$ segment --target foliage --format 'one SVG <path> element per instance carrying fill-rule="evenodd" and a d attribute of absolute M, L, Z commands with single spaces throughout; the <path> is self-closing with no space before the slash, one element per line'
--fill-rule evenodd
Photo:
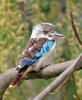
<path fill-rule="evenodd" d="M 0 0 L 0 72 L 3 72 L 13 67 L 16 67 L 18 59 L 19 59 L 21 52 L 23 48 L 29 39 L 31 33 L 32 27 L 34 24 L 42 22 L 50 22 L 54 24 L 55 24 L 56 30 L 61 33 L 63 33 L 66 37 L 66 39 L 62 41 L 62 40 L 59 41 L 59 45 L 57 54 L 53 62 L 53 63 L 57 63 L 72 59 L 76 57 L 81 53 L 82 49 L 81 45 L 78 42 L 72 29 L 70 21 L 69 12 L 69 8 L 71 7 L 72 9 L 74 20 L 80 39 L 82 39 L 82 15 L 81 9 L 82 11 L 82 5 L 81 7 L 82 0 L 58 0 Z M 65 96 L 64 100 L 74 100 L 81 100 L 82 98 L 82 81 L 81 77 L 82 75 L 82 71 L 80 71 L 75 73 L 74 72 L 74 77 L 72 77 L 72 79 L 68 84 L 69 89 L 68 90 L 65 86 L 64 92 L 66 88 L 67 89 L 67 93 L 63 95 Z M 9 89 L 5 92 L 4 99 L 2 100 L 11 100 L 23 100 L 24 98 L 24 97 L 17 88 L 12 88 L 14 89 Z M 36 93 L 40 92 L 43 88 L 49 84 L 49 82 L 53 80 L 40 80 L 36 79 L 38 80 L 32 80 L 34 87 Z M 22 89 L 23 90 L 26 97 L 29 98 L 29 96 L 34 96 L 33 93 L 30 93 L 30 87 L 29 88 L 26 86 L 30 86 L 25 82 L 24 81 L 21 85 Z M 49 97 L 45 99 L 47 100 L 49 99 L 51 100 L 55 100 L 53 99 L 58 97 L 56 96 L 47 96 Z M 69 96 L 70 93 L 77 93 L 73 95 L 71 95 Z M 73 82 L 73 78 L 75 82 L 74 84 Z M 76 90 L 75 88 L 76 86 Z"/>

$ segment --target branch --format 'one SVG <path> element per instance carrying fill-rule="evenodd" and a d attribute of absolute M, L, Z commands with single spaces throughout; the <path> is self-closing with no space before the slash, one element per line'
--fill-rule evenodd
<path fill-rule="evenodd" d="M 47 96 L 51 91 L 55 89 L 59 86 L 60 86 L 61 83 L 64 82 L 69 75 L 73 73 L 72 72 L 76 70 L 77 68 L 78 70 L 78 64 L 81 60 L 82 59 L 82 55 L 80 55 L 71 66 L 70 64 L 70 67 L 69 67 L 56 78 L 53 82 L 49 85 L 37 96 L 32 100 L 43 100 L 43 98 Z"/>
<path fill-rule="evenodd" d="M 79 37 L 78 34 L 77 30 L 75 26 L 73 17 L 71 7 L 70 9 L 70 13 L 69 11 L 70 17 L 72 28 L 78 41 L 82 47 L 82 42 Z"/>
<path fill-rule="evenodd" d="M 61 63 L 49 66 L 45 68 L 38 72 L 35 72 L 25 73 L 22 79 L 25 79 L 23 80 L 28 79 L 32 79 L 39 78 L 44 79 L 42 78 L 47 79 L 58 76 L 58 75 L 66 69 L 76 61 L 76 59 L 75 59 L 73 60 L 72 60 Z M 4 96 L 3 95 L 5 91 L 8 87 L 12 80 L 16 77 L 17 71 L 16 72 L 15 68 L 13 68 L 1 74 L 0 75 L 0 96 Z M 78 70 L 82 69 L 82 58 L 81 58 L 77 66 L 78 68 L 79 66 Z"/>

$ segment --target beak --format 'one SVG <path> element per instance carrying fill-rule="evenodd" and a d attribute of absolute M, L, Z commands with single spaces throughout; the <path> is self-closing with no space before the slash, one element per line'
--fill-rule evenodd
<path fill-rule="evenodd" d="M 64 35 L 59 33 L 55 31 L 56 32 L 52 33 L 53 38 L 65 38 L 65 36 Z"/>

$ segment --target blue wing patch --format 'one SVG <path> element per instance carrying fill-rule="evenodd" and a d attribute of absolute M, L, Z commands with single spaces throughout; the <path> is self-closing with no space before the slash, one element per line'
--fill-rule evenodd
<path fill-rule="evenodd" d="M 30 59 L 22 59 L 21 64 L 22 67 L 27 66 L 27 67 L 33 64 L 34 62 L 34 60 Z"/>
<path fill-rule="evenodd" d="M 46 42 L 43 46 L 40 52 L 36 53 L 36 58 L 40 58 L 44 53 L 48 52 L 53 45 L 54 44 L 54 40 L 50 40 Z"/>
<path fill-rule="evenodd" d="M 25 67 L 28 67 L 39 60 L 42 55 L 50 50 L 50 49 L 53 45 L 55 41 L 54 40 L 50 40 L 46 42 L 45 43 L 41 49 L 40 52 L 36 53 L 32 58 L 28 59 L 22 59 L 22 61 L 18 63 L 21 63 L 21 67 L 22 65 L 21 69 Z"/>

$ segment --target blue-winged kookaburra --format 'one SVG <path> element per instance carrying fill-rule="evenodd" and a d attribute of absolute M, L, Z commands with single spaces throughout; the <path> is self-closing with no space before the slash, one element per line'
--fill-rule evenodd
<path fill-rule="evenodd" d="M 18 65 L 16 69 L 17 71 L 18 69 L 18 73 L 16 77 L 12 82 L 10 85 L 10 86 L 14 86 L 21 78 L 25 71 L 27 70 L 27 72 L 35 70 L 35 71 L 39 71 L 42 67 L 46 67 L 46 66 L 50 65 L 50 64 L 52 61 L 55 55 L 57 47 L 57 43 L 56 39 L 58 38 L 61 39 L 59 38 L 64 38 L 64 35 L 57 33 L 53 24 L 49 23 L 40 23 L 42 24 L 37 24 L 33 27 L 32 32 L 32 33 L 31 37 L 29 41 L 23 50 L 22 54 L 19 60 Z"/>

